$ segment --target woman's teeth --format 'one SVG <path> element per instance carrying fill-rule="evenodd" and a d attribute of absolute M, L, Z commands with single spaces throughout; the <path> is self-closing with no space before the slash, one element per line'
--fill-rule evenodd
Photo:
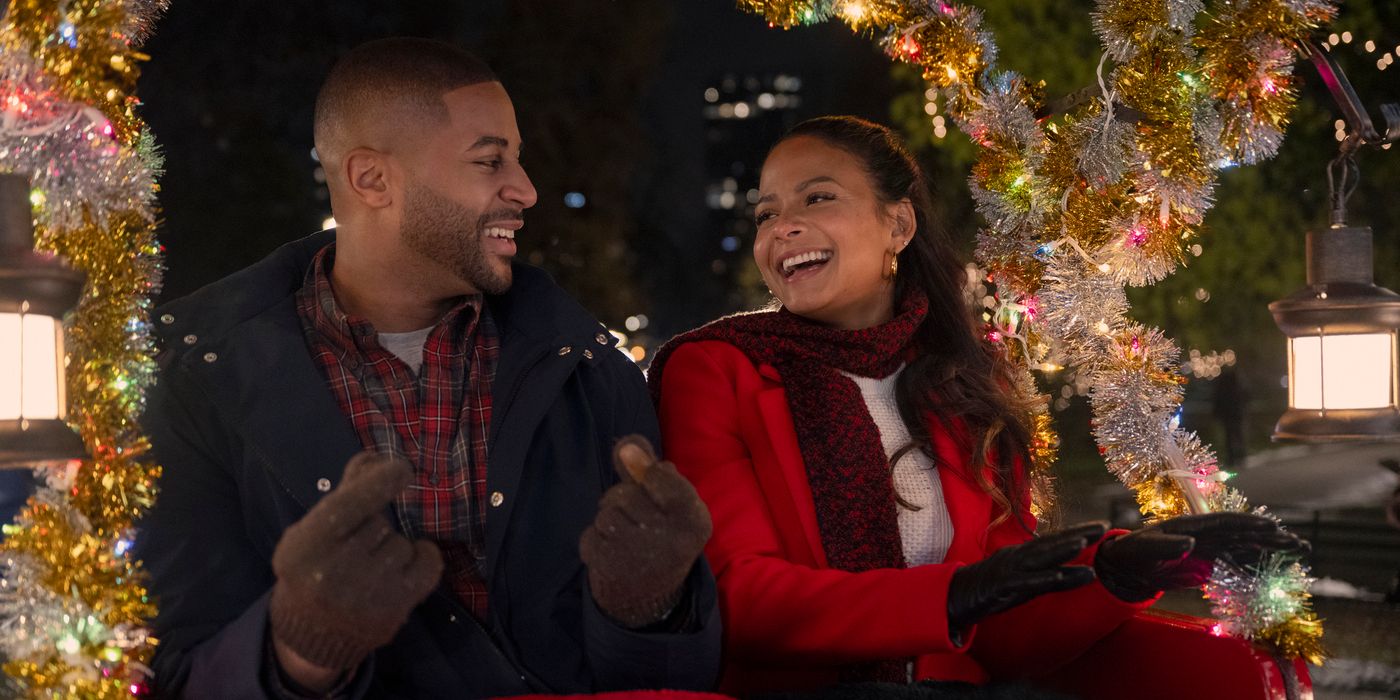
<path fill-rule="evenodd" d="M 783 260 L 782 265 L 782 272 L 785 276 L 789 276 L 800 266 L 810 263 L 828 261 L 832 256 L 832 251 L 810 251 Z"/>

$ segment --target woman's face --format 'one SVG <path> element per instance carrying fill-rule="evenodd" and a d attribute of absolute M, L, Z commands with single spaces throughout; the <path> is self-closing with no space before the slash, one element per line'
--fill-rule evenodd
<path fill-rule="evenodd" d="M 891 255 L 905 248 L 914 233 L 914 210 L 909 201 L 883 203 L 857 157 L 814 136 L 797 136 L 784 141 L 771 152 L 761 171 L 759 200 L 755 216 L 758 230 L 753 250 L 754 258 L 768 287 L 789 311 L 823 324 L 849 330 L 868 328 L 892 318 L 894 280 L 888 277 Z"/>

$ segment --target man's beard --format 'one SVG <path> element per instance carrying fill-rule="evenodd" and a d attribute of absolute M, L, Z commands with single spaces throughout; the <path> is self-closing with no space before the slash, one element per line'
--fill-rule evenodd
<path fill-rule="evenodd" d="M 503 271 L 496 269 L 483 248 L 483 232 L 486 224 L 493 221 L 521 219 L 520 210 L 496 210 L 479 215 L 474 211 L 434 192 L 426 187 L 411 183 L 406 187 L 404 215 L 401 226 L 402 239 L 410 250 L 449 269 L 459 278 L 485 294 L 501 294 L 508 290 L 512 282 L 512 273 L 508 264 Z"/>

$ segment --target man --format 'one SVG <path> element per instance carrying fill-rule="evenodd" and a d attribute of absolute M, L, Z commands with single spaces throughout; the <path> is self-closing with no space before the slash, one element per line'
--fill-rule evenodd
<path fill-rule="evenodd" d="M 448 44 L 391 38 L 355 48 L 332 69 L 317 99 L 315 139 L 339 227 L 284 246 L 268 258 L 157 312 L 166 349 L 144 422 L 164 474 L 157 504 L 144 520 L 138 546 L 159 603 L 156 681 L 162 694 L 198 697 L 471 697 L 634 688 L 707 688 L 718 673 L 719 626 L 713 580 L 699 555 L 710 528 L 708 513 L 688 483 L 649 451 L 658 429 L 640 372 L 614 348 L 606 331 L 539 270 L 511 263 L 524 215 L 537 196 L 519 161 L 520 140 L 511 101 L 484 63 Z"/>

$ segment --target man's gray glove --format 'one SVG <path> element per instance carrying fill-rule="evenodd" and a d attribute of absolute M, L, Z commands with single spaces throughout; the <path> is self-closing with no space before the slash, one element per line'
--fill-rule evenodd
<path fill-rule="evenodd" d="M 277 580 L 270 597 L 269 618 L 273 639 L 307 661 L 325 669 L 344 670 L 357 666 L 371 651 L 389 642 L 408 619 L 410 612 L 437 587 L 443 571 L 442 555 L 432 541 L 411 541 L 397 532 L 384 515 L 385 508 L 412 480 L 411 466 L 403 460 L 366 452 L 355 456 L 347 464 L 341 484 L 285 531 L 274 552 L 272 564 Z"/>
<path fill-rule="evenodd" d="M 1008 610 L 1043 594 L 1073 589 L 1091 582 L 1095 576 L 1089 566 L 1064 566 L 1086 548 L 1103 537 L 1107 529 L 1100 523 L 1090 523 L 1032 539 L 1019 545 L 1003 547 L 981 561 L 960 568 L 953 575 L 948 588 L 947 612 L 950 629 L 955 641 L 960 640 L 962 631 L 985 617 Z"/>
<path fill-rule="evenodd" d="M 623 626 L 635 629 L 660 621 L 679 601 L 685 579 L 701 553 L 712 531 L 709 512 L 691 484 L 668 462 L 658 462 L 650 443 L 642 436 L 632 435 L 622 438 L 613 451 L 614 465 L 623 480 L 603 494 L 594 523 L 580 537 L 580 557 L 587 568 L 591 593 L 600 610 Z"/>

